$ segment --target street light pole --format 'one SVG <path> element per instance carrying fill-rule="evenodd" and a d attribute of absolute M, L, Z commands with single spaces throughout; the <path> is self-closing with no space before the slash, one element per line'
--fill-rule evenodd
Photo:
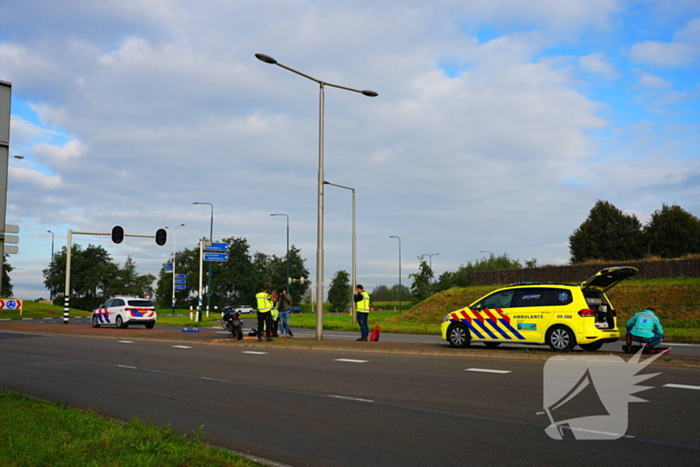
<path fill-rule="evenodd" d="M 290 285 L 290 266 L 289 243 L 289 215 L 282 213 L 275 214 L 270 214 L 270 216 L 285 216 L 287 224 L 287 250 L 286 254 L 287 258 L 286 265 L 287 266 L 286 271 L 286 292 L 289 293 Z"/>
<path fill-rule="evenodd" d="M 399 313 L 401 313 L 401 238 L 398 236 L 390 236 L 390 238 L 397 238 L 399 241 L 399 287 L 398 291 L 399 303 Z"/>
<path fill-rule="evenodd" d="M 176 296 L 175 282 L 176 278 L 176 250 L 175 246 L 176 240 L 176 232 L 178 228 L 184 226 L 184 223 L 177 226 L 173 231 L 173 246 L 172 265 L 173 263 L 172 272 L 172 314 L 175 314 Z"/>
<path fill-rule="evenodd" d="M 210 310 L 210 305 L 212 290 L 212 263 L 213 262 L 209 261 L 208 268 L 208 275 L 207 298 L 207 317 L 209 308 Z M 213 222 L 214 208 L 212 203 L 200 202 L 193 202 L 194 205 L 209 205 L 211 208 L 210 233 L 209 242 L 213 242 Z M 202 321 L 202 312 L 199 315 L 199 320 Z"/>
<path fill-rule="evenodd" d="M 256 58 L 263 62 L 270 64 L 279 66 L 287 70 L 311 80 L 319 84 L 319 159 L 318 182 L 318 203 L 317 226 L 317 251 L 316 274 L 316 340 L 322 340 L 323 334 L 323 260 L 324 194 L 324 92 L 325 85 L 359 93 L 369 97 L 375 97 L 379 94 L 370 90 L 360 90 L 330 83 L 319 80 L 280 63 L 273 58 L 265 54 L 257 53 Z"/>
<path fill-rule="evenodd" d="M 437 255 L 439 255 L 439 253 L 435 253 L 433 254 L 425 254 L 421 255 L 421 261 L 425 255 L 429 257 L 429 266 L 432 274 L 432 256 Z"/>
<path fill-rule="evenodd" d="M 53 232 L 49 230 L 46 232 L 51 233 L 52 237 L 51 253 L 50 272 L 50 300 L 53 301 L 53 283 L 54 261 L 54 243 L 55 237 L 54 232 Z"/>
<path fill-rule="evenodd" d="M 352 191 L 352 294 L 355 293 L 357 286 L 356 263 L 356 204 L 355 189 L 325 181 L 324 184 L 334 186 Z M 353 324 L 357 324 L 356 319 L 356 303 L 353 298 L 352 303 L 352 318 Z"/>

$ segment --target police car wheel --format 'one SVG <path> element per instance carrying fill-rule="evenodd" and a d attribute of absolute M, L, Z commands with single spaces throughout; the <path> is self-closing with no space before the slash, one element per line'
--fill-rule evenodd
<path fill-rule="evenodd" d="M 580 347 L 584 350 L 593 352 L 598 350 L 602 347 L 603 343 L 601 342 L 593 342 L 595 343 L 585 344 L 580 344 Z"/>
<path fill-rule="evenodd" d="M 555 351 L 567 352 L 571 351 L 576 344 L 575 336 L 571 330 L 563 326 L 555 326 L 548 331 L 546 338 L 546 343 Z"/>
<path fill-rule="evenodd" d="M 93 315 L 92 318 L 91 323 L 93 328 L 99 328 L 100 326 L 97 316 Z"/>
<path fill-rule="evenodd" d="M 156 323 L 149 323 L 144 326 L 148 329 L 153 329 L 155 324 Z"/>
<path fill-rule="evenodd" d="M 448 341 L 452 347 L 461 348 L 465 348 L 469 346 L 471 338 L 468 329 L 463 324 L 459 323 L 455 323 L 448 329 L 447 336 Z"/>
<path fill-rule="evenodd" d="M 123 320 L 121 316 L 117 316 L 116 321 L 115 323 L 117 328 L 124 328 L 128 327 L 123 323 Z"/>

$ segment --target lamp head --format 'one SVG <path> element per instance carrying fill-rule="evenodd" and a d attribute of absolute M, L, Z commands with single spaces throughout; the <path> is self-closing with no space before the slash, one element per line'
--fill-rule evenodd
<path fill-rule="evenodd" d="M 371 97 L 377 97 L 378 95 L 378 93 L 374 91 L 368 90 L 362 90 L 361 93 L 366 96 Z"/>
<path fill-rule="evenodd" d="M 261 61 L 270 64 L 277 64 L 277 61 L 273 58 L 267 55 L 259 53 L 255 53 L 255 57 Z"/>

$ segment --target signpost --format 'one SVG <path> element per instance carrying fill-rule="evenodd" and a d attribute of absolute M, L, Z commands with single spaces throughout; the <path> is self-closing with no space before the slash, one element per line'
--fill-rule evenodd
<path fill-rule="evenodd" d="M 200 243 L 200 254 L 199 277 L 199 294 L 197 312 L 197 317 L 196 321 L 201 321 L 202 303 L 202 290 L 203 286 L 202 282 L 203 272 L 203 261 L 214 262 L 226 262 L 229 260 L 228 251 L 228 245 L 224 243 L 206 242 L 202 240 Z"/>
<path fill-rule="evenodd" d="M 204 261 L 223 262 L 227 262 L 229 258 L 227 253 L 204 253 L 203 259 Z"/>

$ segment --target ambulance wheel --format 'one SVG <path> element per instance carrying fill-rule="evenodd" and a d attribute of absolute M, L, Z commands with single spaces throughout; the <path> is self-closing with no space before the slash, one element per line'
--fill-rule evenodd
<path fill-rule="evenodd" d="M 548 330 L 546 337 L 546 342 L 554 351 L 567 352 L 571 351 L 576 344 L 575 336 L 571 330 L 564 326 L 554 326 Z"/>
<path fill-rule="evenodd" d="M 236 328 L 236 332 L 235 330 L 237 340 L 242 340 L 243 338 L 243 332 L 240 326 Z"/>
<path fill-rule="evenodd" d="M 580 344 L 580 346 L 583 350 L 593 352 L 598 350 L 602 347 L 603 343 L 601 342 L 592 342 L 594 343 L 586 344 Z"/>
<path fill-rule="evenodd" d="M 497 348 L 501 343 L 499 342 L 485 342 L 486 347 L 490 348 L 491 349 Z"/>
<path fill-rule="evenodd" d="M 93 328 L 99 328 L 100 326 L 98 319 L 96 315 L 93 315 L 92 318 L 91 323 Z"/>
<path fill-rule="evenodd" d="M 123 320 L 121 316 L 117 316 L 115 323 L 117 328 L 118 328 L 122 329 L 127 327 L 128 326 L 123 323 Z"/>
<path fill-rule="evenodd" d="M 452 347 L 459 348 L 464 348 L 469 347 L 471 338 L 469 332 L 469 331 L 465 325 L 460 323 L 454 323 L 448 328 L 447 335 L 447 339 L 449 343 Z"/>

